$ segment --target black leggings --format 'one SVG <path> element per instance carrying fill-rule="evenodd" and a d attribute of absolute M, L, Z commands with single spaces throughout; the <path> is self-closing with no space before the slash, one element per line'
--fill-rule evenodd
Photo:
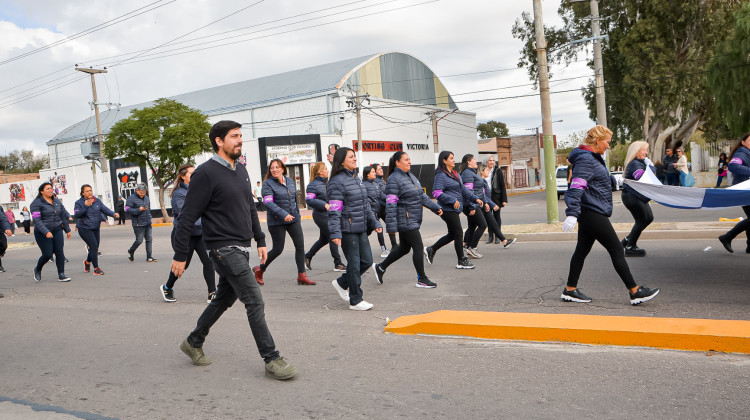
<path fill-rule="evenodd" d="M 392 250 L 398 246 L 396 238 L 396 233 L 390 232 L 388 234 L 390 241 Z M 376 218 L 385 222 L 385 208 L 383 205 L 380 210 L 376 214 Z M 377 235 L 378 241 L 381 248 L 385 248 L 385 243 L 384 236 L 383 232 L 378 232 Z M 383 231 L 385 231 L 385 226 L 383 223 Z"/>
<path fill-rule="evenodd" d="M 208 292 L 211 293 L 216 291 L 216 287 L 214 266 L 208 254 L 202 235 L 191 235 L 189 239 L 188 246 L 187 258 L 185 262 L 185 271 L 189 266 L 194 252 L 198 255 L 203 267 L 203 276 L 207 286 Z M 170 290 L 174 285 L 178 278 L 174 273 L 170 271 L 166 287 Z M 173 229 L 171 235 L 172 246 L 174 250 L 175 233 L 175 229 Z"/>
<path fill-rule="evenodd" d="M 463 240 L 467 247 L 476 248 L 487 227 L 487 221 L 482 213 L 484 213 L 483 209 L 477 208 L 473 215 L 469 216 L 467 213 L 468 224 L 467 229 L 464 235 Z"/>
<path fill-rule="evenodd" d="M 88 252 L 87 256 L 86 261 L 92 263 L 94 268 L 99 268 L 98 256 L 98 252 L 100 243 L 100 229 L 96 229 L 78 228 L 79 235 L 83 240 L 88 248 Z"/>
<path fill-rule="evenodd" d="M 267 257 L 266 263 L 260 265 L 261 271 L 265 271 L 268 266 L 281 254 L 284 248 L 286 232 L 291 237 L 295 248 L 295 259 L 298 273 L 305 273 L 305 268 L 304 261 L 305 257 L 303 232 L 299 220 L 295 220 L 293 223 L 280 225 L 269 225 L 268 229 L 271 235 L 273 246 Z"/>
<path fill-rule="evenodd" d="M 325 246 L 329 245 L 330 252 L 336 266 L 343 265 L 339 252 L 338 245 L 330 241 L 330 233 L 328 225 L 328 216 L 323 214 L 313 213 L 312 218 L 320 232 L 318 240 L 314 243 L 310 249 L 305 255 L 306 259 L 311 260 L 317 253 L 321 249 Z"/>
<path fill-rule="evenodd" d="M 431 247 L 435 253 L 444 246 L 453 241 L 457 257 L 459 261 L 464 257 L 462 242 L 463 229 L 461 225 L 460 216 L 458 212 L 444 210 L 441 217 L 446 224 L 448 229 L 448 233 L 436 241 Z"/>
<path fill-rule="evenodd" d="M 502 225 L 501 219 L 501 215 L 500 213 L 502 209 L 502 207 L 500 207 L 497 211 L 491 210 L 491 212 L 499 230 L 501 231 Z M 494 234 L 490 228 L 488 232 L 489 238 L 490 241 L 494 238 Z"/>
<path fill-rule="evenodd" d="M 381 268 L 385 270 L 393 263 L 412 251 L 413 264 L 420 279 L 427 277 L 424 271 L 423 243 L 419 229 L 415 229 L 410 231 L 403 231 L 399 232 L 399 243 L 396 247 L 392 249 L 388 256 L 384 261 L 380 263 Z"/>
<path fill-rule="evenodd" d="M 499 214 L 499 211 L 495 212 L 491 209 L 487 212 L 482 211 L 488 228 L 489 235 L 489 239 L 493 239 L 494 236 L 502 241 L 506 241 L 506 237 L 502 233 L 493 214 L 494 213 Z"/>
<path fill-rule="evenodd" d="M 726 233 L 726 237 L 731 241 L 742 232 L 746 232 L 747 238 L 747 251 L 750 251 L 750 206 L 742 206 L 742 210 L 746 213 L 747 218 L 739 222 L 730 230 Z"/>
<path fill-rule="evenodd" d="M 631 213 L 635 221 L 635 223 L 628 237 L 628 245 L 635 246 L 643 230 L 653 222 L 654 218 L 651 207 L 648 202 L 644 202 L 635 195 L 627 190 L 623 190 L 621 197 L 624 205 Z"/>
<path fill-rule="evenodd" d="M 627 288 L 631 289 L 637 286 L 626 262 L 622 245 L 610 222 L 608 217 L 594 211 L 583 208 L 578 218 L 578 239 L 575 251 L 571 259 L 567 286 L 576 287 L 584 264 L 584 260 L 591 250 L 595 241 L 601 243 L 609 253 L 613 266 Z"/>

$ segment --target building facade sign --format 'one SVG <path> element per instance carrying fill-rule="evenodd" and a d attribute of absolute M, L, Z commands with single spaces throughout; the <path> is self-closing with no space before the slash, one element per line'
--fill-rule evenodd
<path fill-rule="evenodd" d="M 392 152 L 403 151 L 403 142 L 381 141 L 368 141 L 362 140 L 362 147 L 363 151 L 372 152 Z M 353 139 L 353 145 L 352 149 L 355 151 L 358 151 L 358 141 Z"/>
<path fill-rule="evenodd" d="M 266 146 L 266 152 L 267 160 L 279 159 L 286 165 L 314 163 L 317 161 L 317 157 L 316 144 L 312 143 L 306 144 L 271 145 Z"/>
<path fill-rule="evenodd" d="M 415 143 L 407 143 L 407 150 L 430 150 L 430 146 L 429 144 L 421 143 L 413 144 Z"/>

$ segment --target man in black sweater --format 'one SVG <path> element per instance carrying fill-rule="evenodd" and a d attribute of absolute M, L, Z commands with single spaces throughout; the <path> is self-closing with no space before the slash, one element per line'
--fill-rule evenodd
<path fill-rule="evenodd" d="M 244 166 L 235 162 L 242 154 L 242 141 L 241 124 L 233 121 L 220 121 L 211 128 L 209 135 L 215 153 L 212 159 L 200 165 L 192 175 L 190 185 L 175 233 L 174 247 L 175 253 L 171 266 L 172 272 L 179 278 L 184 272 L 188 249 L 188 243 L 195 221 L 201 217 L 204 241 L 219 278 L 215 297 L 201 315 L 194 330 L 180 345 L 180 349 L 189 356 L 195 365 L 204 366 L 212 363 L 201 348 L 211 327 L 238 298 L 245 306 L 248 319 L 258 350 L 265 362 L 266 374 L 277 379 L 289 379 L 297 374 L 297 369 L 285 361 L 279 354 L 265 320 L 264 303 L 259 287 L 250 268 L 249 260 L 251 240 L 255 239 L 260 263 L 264 263 L 267 257 L 265 235 L 261 229 L 253 198 L 249 176 Z"/>

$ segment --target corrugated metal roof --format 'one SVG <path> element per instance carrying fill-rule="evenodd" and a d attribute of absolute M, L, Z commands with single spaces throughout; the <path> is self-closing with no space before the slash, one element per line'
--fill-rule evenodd
<path fill-rule="evenodd" d="M 432 71 L 417 59 L 403 53 L 387 53 L 370 55 L 230 84 L 169 97 L 210 116 L 240 111 L 274 103 L 288 102 L 302 98 L 336 92 L 338 87 L 345 83 L 355 85 L 359 83 L 359 69 L 373 60 L 379 60 L 382 76 L 380 82 L 384 98 L 435 105 L 436 90 Z M 95 117 L 92 116 L 63 130 L 47 143 L 47 146 L 96 136 Z M 129 117 L 131 110 L 151 106 L 152 101 L 110 110 L 100 110 L 103 133 L 107 133 L 114 124 L 120 120 Z M 451 108 L 456 107 L 449 95 L 448 102 Z"/>

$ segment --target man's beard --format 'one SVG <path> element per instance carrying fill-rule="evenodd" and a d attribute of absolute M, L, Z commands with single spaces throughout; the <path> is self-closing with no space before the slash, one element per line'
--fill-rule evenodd
<path fill-rule="evenodd" d="M 232 160 L 236 160 L 240 158 L 242 154 L 242 153 L 240 150 L 239 152 L 229 153 L 228 155 Z"/>

